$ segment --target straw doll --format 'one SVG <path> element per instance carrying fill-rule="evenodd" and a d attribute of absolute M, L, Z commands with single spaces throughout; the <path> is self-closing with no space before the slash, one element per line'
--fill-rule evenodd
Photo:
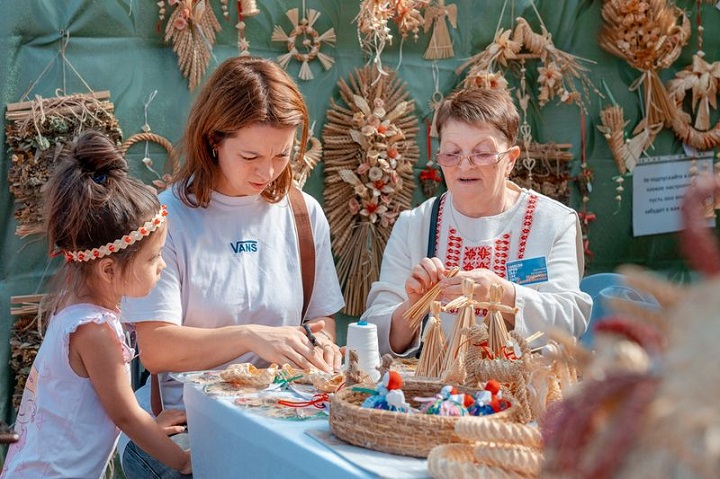
<path fill-rule="evenodd" d="M 418 362 L 415 375 L 428 377 L 439 378 L 441 374 L 443 361 L 447 351 L 445 339 L 440 317 L 441 305 L 439 301 L 433 301 L 431 305 L 431 312 L 425 332 L 423 334 L 423 347 Z"/>
<path fill-rule="evenodd" d="M 458 362 L 464 356 L 468 349 L 467 335 L 466 331 L 474 325 L 476 320 L 475 313 L 475 308 L 476 302 L 473 298 L 474 290 L 474 282 L 467 278 L 463 280 L 462 287 L 463 295 L 448 303 L 445 309 L 448 310 L 458 309 L 458 315 L 450 342 L 446 352 L 442 368 L 442 374 L 445 378 L 453 368 L 454 363 Z"/>

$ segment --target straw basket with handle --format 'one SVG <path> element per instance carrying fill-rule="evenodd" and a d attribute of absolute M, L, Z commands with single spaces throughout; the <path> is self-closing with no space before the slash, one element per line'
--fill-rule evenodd
<path fill-rule="evenodd" d="M 350 389 L 338 391 L 331 401 L 329 422 L 331 430 L 338 437 L 351 444 L 370 449 L 400 455 L 418 457 L 426 457 L 432 448 L 441 444 L 468 442 L 455 434 L 455 425 L 459 417 L 442 416 L 389 411 L 361 407 L 362 402 L 368 397 L 368 393 Z M 445 385 L 437 381 L 406 378 L 403 388 L 406 399 L 414 409 L 419 406 L 413 397 L 429 397 L 436 394 Z M 505 410 L 485 417 L 500 421 L 514 421 L 515 401 L 507 392 L 503 396 L 510 401 L 511 406 Z M 458 391 L 470 394 L 475 392 L 472 388 L 457 386 Z"/>

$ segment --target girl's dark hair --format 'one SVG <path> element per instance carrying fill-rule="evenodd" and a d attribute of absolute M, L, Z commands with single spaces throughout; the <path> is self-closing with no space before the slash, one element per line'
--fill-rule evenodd
<path fill-rule="evenodd" d="M 173 151 L 173 159 L 178 160 L 184 156 L 184 161 L 175 178 L 175 189 L 184 203 L 191 207 L 207 207 L 218 171 L 218 163 L 212 152 L 224 138 L 232 137 L 242 128 L 257 124 L 262 124 L 277 127 L 300 127 L 298 159 L 304 155 L 308 134 L 308 111 L 303 98 L 296 84 L 278 64 L 266 59 L 249 56 L 241 56 L 229 59 L 220 64 L 208 79 L 191 108 L 183 137 L 178 148 Z M 292 170 L 289 162 L 279 177 L 261 193 L 268 202 L 277 202 L 286 195 L 292 183 Z"/>
<path fill-rule="evenodd" d="M 51 254 L 56 250 L 75 251 L 101 247 L 118 239 L 143 225 L 159 212 L 160 204 L 155 192 L 142 182 L 128 175 L 128 164 L 117 147 L 108 137 L 97 131 L 88 130 L 80 134 L 77 139 L 65 147 L 61 154 L 61 160 L 44 188 L 45 225 Z M 72 284 L 62 287 L 68 291 L 81 285 L 86 278 L 92 261 L 82 262 L 66 262 Z M 124 270 L 130 263 L 135 253 L 141 248 L 144 241 L 141 240 L 123 250 L 113 253 L 109 256 Z"/>

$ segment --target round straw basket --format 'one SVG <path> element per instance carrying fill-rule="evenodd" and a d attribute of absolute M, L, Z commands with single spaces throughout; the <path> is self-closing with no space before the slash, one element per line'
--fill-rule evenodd
<path fill-rule="evenodd" d="M 452 417 L 387 411 L 360 407 L 369 394 L 348 388 L 335 393 L 331 402 L 329 421 L 332 432 L 341 439 L 351 444 L 366 448 L 405 456 L 426 457 L 432 448 L 441 444 L 471 442 L 455 434 L 455 425 L 459 417 Z M 407 378 L 402 389 L 407 402 L 414 408 L 418 408 L 421 404 L 414 400 L 415 397 L 431 397 L 438 393 L 445 384 L 435 381 L 412 379 Z M 486 417 L 498 420 L 514 420 L 514 406 L 506 410 Z M 459 391 L 469 393 L 477 392 L 469 388 L 458 386 Z M 514 404 L 514 399 L 505 393 L 507 399 Z"/>

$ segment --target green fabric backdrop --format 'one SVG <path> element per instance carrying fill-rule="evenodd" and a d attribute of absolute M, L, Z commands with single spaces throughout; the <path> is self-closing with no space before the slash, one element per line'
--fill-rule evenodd
<path fill-rule="evenodd" d="M 0 0 L 0 104 L 16 103 L 49 64 L 50 68 L 29 94 L 50 97 L 63 87 L 61 62 L 58 55 L 62 30 L 70 33 L 66 56 L 93 90 L 109 90 L 125 138 L 140 131 L 143 122 L 143 104 L 151 92 L 158 90 L 147 115 L 153 131 L 177 143 L 193 94 L 187 90 L 187 83 L 178 70 L 176 56 L 156 31 L 157 7 L 154 0 Z M 626 195 L 621 208 L 617 210 L 613 177 L 618 173 L 605 141 L 596 128 L 601 100 L 593 97 L 588 105 L 586 158 L 595 175 L 589 209 L 598 215 L 589 232 L 593 254 L 588 273 L 610 271 L 623 262 L 645 265 L 682 280 L 688 271 L 677 253 L 674 234 L 632 238 L 630 180 L 626 181 Z M 11 418 L 9 402 L 13 381 L 7 369 L 10 296 L 42 291 L 40 286 L 57 264 L 47 260 L 45 239 L 34 237 L 20 239 L 14 234 L 13 201 L 7 186 L 8 157 L 3 133 L 0 165 L 0 319 L 0 418 Z M 558 48 L 596 62 L 591 68 L 591 78 L 598 87 L 604 79 L 634 127 L 642 109 L 637 94 L 627 90 L 639 74 L 620 59 L 603 52 L 597 44 L 602 2 L 586 0 L 537 0 L 536 5 Z M 360 3 L 356 0 L 306 0 L 306 5 L 323 13 L 315 26 L 320 33 L 333 26 L 338 36 L 335 47 L 324 46 L 322 51 L 336 58 L 334 68 L 324 72 L 317 61 L 311 65 L 315 80 L 298 82 L 307 100 L 316 136 L 320 136 L 330 98 L 337 95 L 337 81 L 365 63 L 353 21 Z M 456 57 L 438 62 L 440 90 L 447 94 L 460 80 L 454 72 L 463 60 L 485 47 L 492 39 L 504 3 L 499 0 L 458 0 L 458 30 L 451 30 Z M 421 58 L 430 36 L 424 33 L 416 44 L 411 38 L 404 42 L 399 72 L 416 104 L 416 113 L 420 119 L 428 115 L 428 102 L 434 90 L 431 63 Z M 286 52 L 284 44 L 269 42 L 274 24 L 290 29 L 285 11 L 302 5 L 302 0 L 260 1 L 261 14 L 246 20 L 252 54 L 273 58 Z M 531 111 L 534 137 L 539 140 L 573 144 L 573 153 L 579 158 L 580 144 L 579 112 L 577 107 L 551 105 Z M 219 0 L 212 3 L 221 25 L 210 68 L 236 53 L 236 12 L 231 8 L 231 22 L 222 19 Z M 718 36 L 720 13 L 712 5 L 703 5 L 706 60 L 720 60 Z M 682 153 L 681 143 L 666 129 L 655 142 L 655 154 Z M 134 173 L 149 182 L 154 178 L 142 167 L 143 146 L 134 146 L 128 157 Z M 661 73 L 664 80 L 689 63 L 697 43 L 694 35 L 675 66 Z M 536 31 L 539 23 L 529 1 L 516 0 L 512 15 L 526 17 Z M 321 164 L 314 172 L 305 189 L 322 201 L 323 176 Z M 400 60 L 400 42 L 398 38 L 383 54 L 383 65 L 395 68 Z M 67 66 L 65 91 L 72 94 L 88 91 Z M 427 157 L 424 130 L 418 134 L 422 167 Z M 159 166 L 165 150 L 151 144 L 151 155 Z M 695 19 L 695 1 L 679 2 Z M 512 16 L 509 5 L 501 23 L 508 29 Z M 288 70 L 296 77 L 300 65 L 292 61 Z M 415 197 L 417 203 L 424 199 L 418 187 Z M 578 195 L 573 194 L 573 205 L 578 207 Z"/>

